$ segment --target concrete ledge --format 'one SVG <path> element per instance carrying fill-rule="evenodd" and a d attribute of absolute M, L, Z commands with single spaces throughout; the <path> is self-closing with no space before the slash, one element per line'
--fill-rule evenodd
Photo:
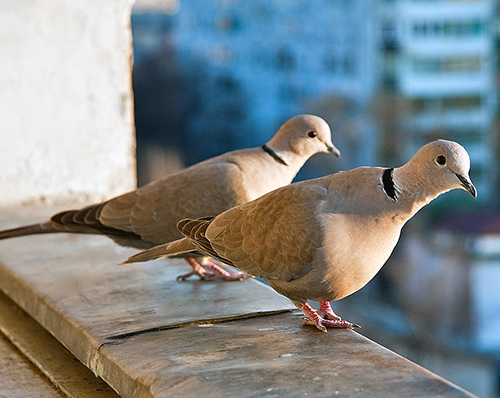
<path fill-rule="evenodd" d="M 311 327 L 301 327 L 300 317 L 289 301 L 257 281 L 249 280 L 239 283 L 193 281 L 180 283 L 175 280 L 175 276 L 188 270 L 182 260 L 159 261 L 139 266 L 117 267 L 118 263 L 135 251 L 118 247 L 105 237 L 53 234 L 0 241 L 0 289 L 26 311 L 65 346 L 84 364 L 124 397 L 205 396 L 223 397 L 242 396 L 332 396 L 463 397 L 471 395 L 458 387 L 352 331 L 336 329 L 324 334 Z M 58 209 L 51 207 L 26 208 L 18 207 L 0 215 L 0 228 L 43 220 Z"/>
<path fill-rule="evenodd" d="M 60 391 L 68 398 L 117 398 L 118 396 L 105 382 L 94 376 L 90 370 L 83 365 L 66 349 L 40 325 L 1 292 L 0 293 L 0 330 L 7 339 L 20 351 L 18 355 L 24 355 L 41 372 L 38 376 L 34 371 L 30 372 L 26 371 L 16 375 L 9 381 L 7 377 L 7 387 L 1 376 L 2 371 L 8 374 L 16 367 L 11 364 L 0 370 L 0 396 L 15 397 L 48 397 L 54 396 L 61 397 Z M 52 394 L 46 392 L 44 386 L 39 385 L 42 381 L 55 390 Z M 34 384 L 37 380 L 37 376 L 41 379 L 38 384 Z"/>
<path fill-rule="evenodd" d="M 0 333 L 0 389 L 2 397 L 26 397 L 49 398 L 62 398 L 61 394 L 56 388 L 27 358 Z"/>

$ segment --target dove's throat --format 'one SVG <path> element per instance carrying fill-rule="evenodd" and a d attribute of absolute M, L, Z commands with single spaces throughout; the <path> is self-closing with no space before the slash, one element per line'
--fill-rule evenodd
<path fill-rule="evenodd" d="M 416 214 L 420 209 L 428 204 L 445 191 L 434 189 L 428 183 L 416 170 L 412 170 L 407 164 L 401 167 L 395 168 L 392 172 L 392 178 L 396 192 L 398 193 L 398 202 L 401 207 L 401 211 L 405 213 L 405 217 L 408 220 Z"/>

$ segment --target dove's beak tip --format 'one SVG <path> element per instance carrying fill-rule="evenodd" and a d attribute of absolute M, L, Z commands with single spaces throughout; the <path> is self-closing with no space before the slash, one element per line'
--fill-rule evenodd
<path fill-rule="evenodd" d="M 457 178 L 459 179 L 464 190 L 465 190 L 471 194 L 476 200 L 477 197 L 477 191 L 471 180 L 467 177 L 461 174 L 456 174 Z"/>
<path fill-rule="evenodd" d="M 334 154 L 336 157 L 341 158 L 341 154 L 339 150 L 333 145 L 331 144 L 327 144 L 326 147 L 328 152 Z"/>

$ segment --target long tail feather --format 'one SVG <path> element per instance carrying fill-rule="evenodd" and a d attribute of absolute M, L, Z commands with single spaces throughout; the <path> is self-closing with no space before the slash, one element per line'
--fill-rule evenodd
<path fill-rule="evenodd" d="M 31 235 L 36 234 L 40 234 L 50 232 L 56 232 L 54 231 L 48 231 L 44 228 L 43 228 L 42 224 L 34 224 L 30 225 L 0 231 L 0 240 L 10 238 Z"/>
<path fill-rule="evenodd" d="M 196 251 L 196 248 L 188 239 L 185 238 L 165 244 L 159 245 L 141 252 L 128 258 L 128 259 L 120 264 L 121 265 L 139 262 L 144 262 L 166 257 L 170 257 L 185 253 L 194 252 Z"/>

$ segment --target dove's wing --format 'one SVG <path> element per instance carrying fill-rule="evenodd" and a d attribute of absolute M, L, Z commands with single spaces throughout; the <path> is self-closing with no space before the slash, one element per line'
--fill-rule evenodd
<path fill-rule="evenodd" d="M 214 216 L 230 207 L 236 203 L 244 202 L 246 193 L 242 186 L 243 180 L 240 168 L 236 164 L 230 163 L 215 163 L 189 169 L 183 172 L 177 173 L 132 192 L 107 202 L 103 207 L 99 215 L 99 221 L 104 225 L 116 229 L 133 232 L 138 235 L 144 240 L 155 243 L 161 243 L 179 238 L 180 234 L 176 227 L 177 222 L 188 214 L 192 217 Z"/>
<path fill-rule="evenodd" d="M 250 203 L 228 210 L 214 219 L 209 225 L 201 238 L 208 241 L 212 249 L 222 258 L 227 260 L 250 274 L 268 279 L 289 280 L 301 277 L 308 272 L 316 250 L 321 243 L 321 231 L 319 213 L 326 203 L 327 189 L 321 184 L 322 178 L 317 180 L 294 184 L 272 192 Z"/>
<path fill-rule="evenodd" d="M 83 233 L 102 233 L 114 239 L 122 239 L 128 245 L 142 247 L 149 241 L 149 246 L 178 239 L 181 235 L 176 227 L 177 222 L 188 214 L 195 218 L 210 215 L 216 215 L 237 203 L 247 201 L 241 170 L 235 163 L 219 162 L 191 168 L 169 176 L 138 189 L 105 202 L 89 206 L 79 210 L 64 211 L 53 216 L 47 226 L 58 230 Z"/>

